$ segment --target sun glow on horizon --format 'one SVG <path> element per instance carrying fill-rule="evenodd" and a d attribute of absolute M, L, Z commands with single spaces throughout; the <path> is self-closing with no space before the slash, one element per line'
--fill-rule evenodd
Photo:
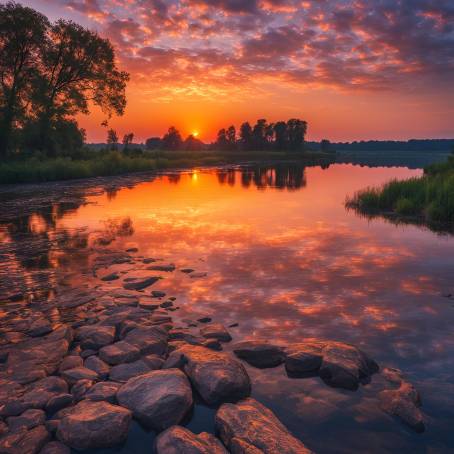
<path fill-rule="evenodd" d="M 192 132 L 192 136 L 196 138 L 199 136 L 199 131 L 195 130 Z"/>

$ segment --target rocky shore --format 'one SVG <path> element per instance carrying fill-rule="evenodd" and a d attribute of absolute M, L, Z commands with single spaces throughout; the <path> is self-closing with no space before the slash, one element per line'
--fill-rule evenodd
<path fill-rule="evenodd" d="M 177 300 L 151 287 L 163 277 L 157 273 L 184 272 L 190 280 L 203 278 L 206 272 L 181 268 L 138 255 L 136 248 L 125 251 L 106 250 L 95 258 L 92 271 L 98 285 L 58 292 L 54 298 L 23 304 L 11 301 L 5 303 L 0 321 L 0 454 L 63 454 L 75 450 L 113 447 L 126 442 L 132 419 L 158 434 L 154 445 L 148 450 L 159 454 L 188 453 L 298 454 L 311 452 L 309 441 L 296 439 L 270 410 L 249 395 L 254 385 L 244 364 L 257 368 L 269 368 L 281 366 L 288 376 L 298 379 L 317 376 L 327 385 L 353 392 L 380 374 L 386 384 L 378 395 L 381 410 L 421 433 L 425 428 L 419 393 L 398 369 L 381 367 L 364 352 L 355 346 L 334 340 L 306 338 L 287 345 L 281 345 L 258 339 L 235 342 L 229 328 L 207 317 L 177 322 L 172 314 L 178 310 Z M 214 434 L 196 434 L 183 427 L 197 398 L 216 409 Z M 120 263 L 139 263 L 150 274 L 137 276 L 130 272 L 125 275 L 112 270 L 112 266 Z M 121 282 L 121 287 L 108 287 L 112 281 Z"/>

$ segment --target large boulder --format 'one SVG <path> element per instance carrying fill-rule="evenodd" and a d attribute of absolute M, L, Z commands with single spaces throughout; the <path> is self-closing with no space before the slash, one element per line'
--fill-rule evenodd
<path fill-rule="evenodd" d="M 159 431 L 166 429 L 171 426 L 180 423 L 192 406 L 193 402 L 191 386 L 185 375 L 179 370 L 173 369 L 153 371 L 131 379 L 121 387 L 117 394 L 117 399 L 120 404 L 133 412 L 134 417 L 140 421 L 145 427 Z"/>
<path fill-rule="evenodd" d="M 222 405 L 216 413 L 215 422 L 216 430 L 224 444 L 232 453 L 247 454 L 307 454 L 311 452 L 304 444 L 292 435 L 270 410 L 255 400 L 250 398 L 234 404 L 227 403 Z"/>
<path fill-rule="evenodd" d="M 250 379 L 243 365 L 238 361 L 232 358 L 229 354 L 221 352 L 216 352 L 207 348 L 198 346 L 186 346 L 172 353 L 174 357 L 180 354 L 184 359 L 184 371 L 189 377 L 192 383 L 204 400 L 209 404 L 218 404 L 224 402 L 233 402 L 246 397 L 250 396 L 251 386 Z"/>
<path fill-rule="evenodd" d="M 277 366 L 284 362 L 285 356 L 283 349 L 280 346 L 274 345 L 266 341 L 261 341 L 253 340 L 249 341 L 239 342 L 233 346 L 233 350 L 236 356 L 244 360 L 253 366 L 259 368 L 268 368 Z"/>
<path fill-rule="evenodd" d="M 156 442 L 156 448 L 157 454 L 228 454 L 228 452 L 219 440 L 214 436 L 205 432 L 197 435 L 185 428 L 180 426 L 172 426 L 157 437 Z"/>
<path fill-rule="evenodd" d="M 379 368 L 376 362 L 366 355 L 363 351 L 352 345 L 346 343 L 313 339 L 307 339 L 300 343 L 291 345 L 286 350 L 286 370 L 290 373 L 318 373 L 321 378 L 330 386 L 352 390 L 356 390 L 361 382 L 369 380 L 371 375 L 377 372 Z"/>
<path fill-rule="evenodd" d="M 96 401 L 83 400 L 74 407 L 70 409 L 60 421 L 58 425 L 57 434 L 57 438 L 65 444 L 76 449 L 87 449 L 112 447 L 122 443 L 126 440 L 128 434 L 131 417 L 131 412 L 126 409 L 103 401 L 95 402 Z"/>

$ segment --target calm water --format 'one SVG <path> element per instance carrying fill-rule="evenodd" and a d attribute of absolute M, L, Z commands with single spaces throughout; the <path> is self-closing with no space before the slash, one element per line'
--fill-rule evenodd
<path fill-rule="evenodd" d="M 418 227 L 393 225 L 379 219 L 368 221 L 344 209 L 345 197 L 366 186 L 379 184 L 393 178 L 406 178 L 422 172 L 403 168 L 373 168 L 345 165 L 333 165 L 326 169 L 315 167 L 290 171 L 286 167 L 256 169 L 204 170 L 158 177 L 126 188 L 105 190 L 101 188 L 90 189 L 86 204 L 72 203 L 47 206 L 2 226 L 3 258 L 13 276 L 8 281 L 37 290 L 41 287 L 50 289 L 61 280 L 74 286 L 100 284 L 89 276 L 91 248 L 95 237 L 112 230 L 124 219 L 129 219 L 134 229 L 116 237 L 109 247 L 118 251 L 137 246 L 140 256 L 157 258 L 206 273 L 207 277 L 192 279 L 178 271 L 162 274 L 165 278 L 152 288 L 176 296 L 180 309 L 173 313 L 177 321 L 208 316 L 227 325 L 238 323 L 238 327 L 229 329 L 235 341 L 250 338 L 264 338 L 285 343 L 296 342 L 303 337 L 320 337 L 353 343 L 368 352 L 380 365 L 399 367 L 421 392 L 427 428 L 424 434 L 415 434 L 378 409 L 376 396 L 380 378 L 373 378 L 372 383 L 355 392 L 329 388 L 317 378 L 288 379 L 283 368 L 260 370 L 248 367 L 253 383 L 253 395 L 271 408 L 292 432 L 318 453 L 383 452 L 440 453 L 454 451 L 454 299 L 442 295 L 454 292 L 454 236 L 442 236 Z M 154 436 L 135 426 L 122 453 L 148 453 Z M 198 404 L 188 425 L 194 431 L 213 430 L 213 410 Z M 131 266 L 117 265 L 118 270 L 132 272 Z M 142 273 L 135 264 L 134 276 Z M 113 288 L 122 284 L 117 281 L 109 285 Z"/>

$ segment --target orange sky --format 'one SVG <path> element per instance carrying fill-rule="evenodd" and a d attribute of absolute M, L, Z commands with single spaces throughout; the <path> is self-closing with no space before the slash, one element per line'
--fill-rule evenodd
<path fill-rule="evenodd" d="M 203 141 L 211 141 L 219 128 L 264 118 L 271 121 L 296 117 L 309 121 L 308 139 L 352 140 L 371 139 L 446 138 L 454 136 L 453 116 L 454 112 L 454 57 L 453 12 L 449 1 L 432 2 L 428 0 L 413 2 L 372 2 L 364 0 L 305 1 L 290 0 L 147 0 L 120 2 L 114 0 L 33 0 L 24 2 L 46 14 L 53 20 L 62 17 L 71 19 L 99 32 L 113 42 L 121 69 L 128 71 L 132 76 L 127 91 L 128 105 L 124 117 L 112 119 L 110 125 L 122 135 L 133 131 L 136 141 L 163 134 L 171 124 L 179 128 L 184 136 L 198 130 Z M 79 117 L 80 125 L 87 129 L 88 141 L 105 142 L 106 130 L 100 126 L 103 118 L 94 108 L 90 117 Z"/>

